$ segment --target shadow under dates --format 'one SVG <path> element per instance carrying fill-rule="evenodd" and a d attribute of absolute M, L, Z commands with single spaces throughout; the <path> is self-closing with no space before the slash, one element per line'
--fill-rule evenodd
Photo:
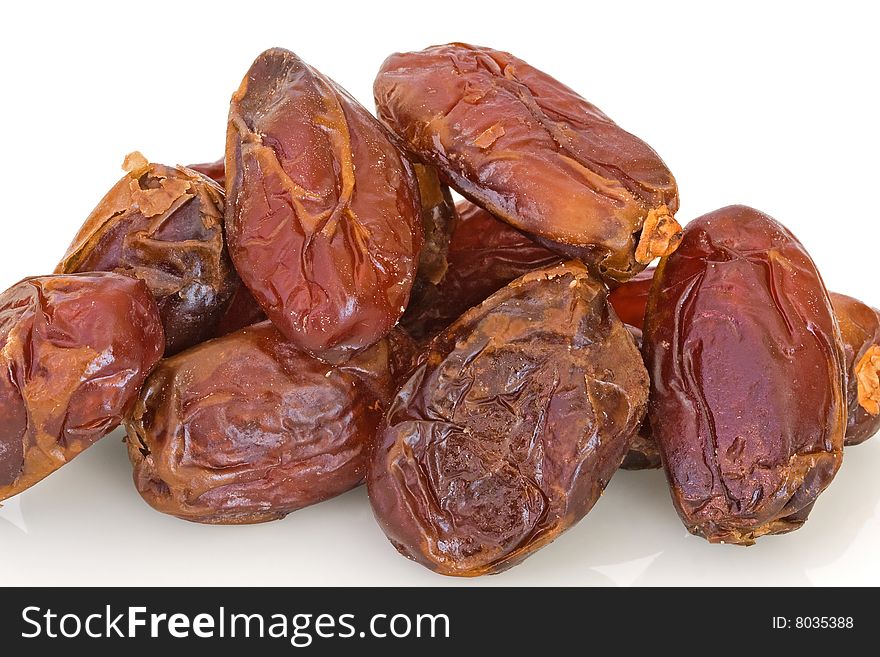
<path fill-rule="evenodd" d="M 132 585 L 175 585 L 183 581 L 206 585 L 325 585 L 350 583 L 355 578 L 367 585 L 384 585 L 397 580 L 414 586 L 611 585 L 760 585 L 772 580 L 780 585 L 831 584 L 821 572 L 850 550 L 869 549 L 857 540 L 866 524 L 879 522 L 880 482 L 873 475 L 880 466 L 880 440 L 846 450 L 842 473 L 821 497 L 806 527 L 789 535 L 768 537 L 748 549 L 727 545 L 712 545 L 687 533 L 676 516 L 662 471 L 618 472 L 588 517 L 519 567 L 497 576 L 463 580 L 436 575 L 398 556 L 374 522 L 364 486 L 330 501 L 298 511 L 280 522 L 234 527 L 195 525 L 153 511 L 139 497 L 130 481 L 131 471 L 119 429 L 51 477 L 0 507 L 0 544 L 5 554 L 19 555 L 15 560 L 0 560 L 0 586 L 27 585 L 36 571 L 60 585 L 113 585 L 123 577 Z M 160 559 L 161 553 L 173 548 L 174 560 Z M 836 575 L 836 585 L 859 584 L 860 580 L 843 581 Z"/>

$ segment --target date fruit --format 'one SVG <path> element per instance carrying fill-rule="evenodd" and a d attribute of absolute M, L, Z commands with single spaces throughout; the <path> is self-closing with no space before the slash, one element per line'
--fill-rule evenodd
<path fill-rule="evenodd" d="M 880 430 L 880 360 L 880 315 L 877 310 L 849 296 L 832 293 L 831 300 L 841 331 L 848 375 L 847 388 L 848 418 L 845 445 L 855 445 L 862 443 Z"/>
<path fill-rule="evenodd" d="M 650 423 L 660 449 L 676 508 L 690 531 L 711 541 L 749 545 L 762 535 L 793 531 L 802 525 L 819 494 L 828 486 L 840 466 L 846 422 L 845 370 L 840 334 L 824 284 L 806 250 L 788 230 L 765 214 L 744 206 L 729 206 L 689 222 L 678 250 L 660 262 L 648 300 L 644 338 L 645 357 L 651 377 Z"/>
<path fill-rule="evenodd" d="M 622 461 L 631 438 L 643 417 L 648 393 L 647 373 L 630 334 L 609 308 L 605 289 L 581 263 L 571 262 L 525 274 L 464 315 L 433 340 L 390 407 L 368 469 L 368 491 L 377 520 L 399 552 L 445 575 L 473 576 L 504 571 L 548 543 L 587 514 Z"/>
<path fill-rule="evenodd" d="M 267 321 L 207 342 L 162 361 L 146 383 L 126 424 L 135 484 L 142 497 L 155 509 L 190 521 L 214 524 L 242 524 L 275 520 L 306 506 L 334 497 L 358 485 L 363 481 L 366 457 L 383 410 L 396 390 L 391 344 L 386 338 L 352 357 L 344 366 L 332 366 L 301 352 Z"/>
<path fill-rule="evenodd" d="M 444 277 L 436 284 L 423 283 L 414 288 L 412 300 L 401 320 L 401 324 L 417 341 L 426 342 L 447 327 L 469 308 L 477 305 L 513 280 L 530 271 L 560 263 L 559 256 L 539 245 L 509 225 L 497 219 L 484 209 L 464 200 L 456 206 L 457 214 L 447 254 L 447 267 Z"/>
<path fill-rule="evenodd" d="M 227 138 L 227 236 L 232 259 L 244 283 L 278 329 L 298 347 L 326 360 L 341 361 L 351 352 L 372 344 L 391 331 L 407 304 L 422 244 L 421 208 L 415 174 L 377 121 L 340 87 L 285 49 L 269 49 L 256 59 L 231 101 Z"/>
<path fill-rule="evenodd" d="M 656 267 L 649 267 L 638 274 L 630 280 L 612 289 L 609 295 L 609 301 L 620 319 L 627 325 L 642 331 L 644 327 L 645 313 L 648 298 Z"/>
<path fill-rule="evenodd" d="M 209 179 L 191 170 L 148 163 L 140 153 L 131 153 L 124 164 L 127 173 L 105 196 L 84 223 L 55 272 L 59 274 L 99 271 L 124 273 L 144 280 L 157 302 L 165 331 L 166 355 L 171 355 L 210 337 L 236 287 L 239 283 L 224 245 L 223 226 L 224 192 Z"/>
<path fill-rule="evenodd" d="M 611 280 L 627 280 L 655 258 L 672 252 L 680 237 L 680 227 L 673 216 L 679 205 L 676 181 L 656 152 L 641 140 L 617 126 L 609 117 L 563 84 L 508 53 L 455 42 L 415 52 L 392 54 L 384 63 L 373 85 L 379 118 L 392 130 L 415 160 L 438 167 L 442 179 L 465 196 L 517 228 L 538 237 L 565 256 L 577 256 Z"/>
<path fill-rule="evenodd" d="M 119 425 L 146 377 L 162 355 L 164 339 L 159 312 L 149 291 L 142 281 L 125 275 L 103 273 L 60 275 L 24 279 L 0 295 L 0 477 L 0 501 L 17 494 L 42 480 Z"/>

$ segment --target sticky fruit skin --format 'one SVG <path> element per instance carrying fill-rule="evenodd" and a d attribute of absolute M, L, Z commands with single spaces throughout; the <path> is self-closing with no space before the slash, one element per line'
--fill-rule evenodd
<path fill-rule="evenodd" d="M 55 271 L 60 274 L 97 271 L 109 271 L 127 274 L 142 279 L 154 296 L 162 317 L 166 340 L 166 355 L 174 354 L 210 337 L 235 289 L 240 285 L 225 246 L 223 231 L 224 192 L 217 184 L 193 170 L 150 163 L 137 152 L 126 158 L 127 173 L 104 197 L 83 224 Z"/>
<path fill-rule="evenodd" d="M 400 355 L 398 343 L 386 338 L 353 356 L 342 366 L 333 366 L 303 353 L 266 321 L 199 345 L 161 362 L 145 384 L 127 420 L 127 443 L 136 486 L 143 498 L 157 510 L 191 521 L 212 524 L 244 524 L 275 520 L 301 508 L 339 495 L 363 482 L 367 455 L 382 413 L 397 389 L 399 357 L 408 364 L 411 354 Z"/>
<path fill-rule="evenodd" d="M 650 423 L 661 452 L 674 503 L 688 530 L 711 541 L 750 545 L 761 535 L 787 532 L 801 527 L 818 495 L 828 486 L 840 466 L 846 424 L 845 363 L 838 326 L 822 280 L 806 250 L 786 228 L 765 214 L 744 206 L 729 206 L 689 222 L 678 250 L 660 262 L 648 300 L 644 338 L 645 358 L 651 377 Z"/>
<path fill-rule="evenodd" d="M 226 148 L 227 236 L 231 256 L 241 278 L 274 325 L 299 348 L 328 361 L 341 362 L 353 352 L 375 343 L 393 328 L 406 307 L 418 264 L 422 241 L 421 208 L 417 183 L 412 168 L 374 117 L 341 88 L 287 50 L 271 49 L 258 56 L 231 100 Z"/>
<path fill-rule="evenodd" d="M 146 285 L 136 278 L 112 273 L 45 276 L 25 279 L 0 294 L 0 489 L 0 501 L 18 494 L 54 472 L 119 425 L 143 382 L 162 355 L 164 338 L 159 311 Z"/>
<path fill-rule="evenodd" d="M 631 335 L 608 307 L 606 290 L 581 263 L 569 262 L 523 275 L 462 316 L 432 341 L 389 408 L 368 469 L 368 491 L 376 518 L 395 548 L 439 574 L 473 576 L 502 572 L 550 542 L 588 513 L 619 466 L 644 414 L 648 389 L 647 375 Z"/>
<path fill-rule="evenodd" d="M 498 219 L 485 210 L 465 200 L 456 205 L 456 214 L 446 255 L 447 264 L 443 277 L 436 282 L 420 279 L 414 288 L 410 304 L 401 320 L 401 325 L 419 342 L 427 342 L 447 327 L 467 310 L 479 304 L 492 294 L 523 274 L 562 262 L 558 254 L 539 245 L 518 230 Z"/>
<path fill-rule="evenodd" d="M 832 293 L 831 299 L 840 327 L 848 373 L 847 392 L 848 419 L 845 444 L 849 446 L 860 444 L 876 434 L 880 428 L 880 413 L 877 408 L 878 392 L 877 378 L 880 368 L 880 312 L 858 300 L 842 294 Z"/>
<path fill-rule="evenodd" d="M 680 227 L 674 218 L 679 202 L 676 181 L 658 154 L 640 139 L 620 128 L 603 112 L 563 84 L 507 52 L 461 43 L 452 43 L 414 52 L 392 54 L 383 64 L 373 86 L 378 114 L 414 160 L 437 167 L 442 180 L 467 198 L 566 257 L 578 257 L 611 282 L 629 279 L 655 258 L 672 252 L 679 241 Z"/>

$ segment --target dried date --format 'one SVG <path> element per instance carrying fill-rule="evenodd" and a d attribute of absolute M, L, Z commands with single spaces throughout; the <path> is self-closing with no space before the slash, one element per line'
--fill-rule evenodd
<path fill-rule="evenodd" d="M 609 309 L 605 288 L 579 263 L 572 262 L 526 274 L 470 310 L 434 339 L 389 409 L 368 470 L 368 493 L 378 521 L 399 552 L 444 575 L 472 576 L 493 573 L 511 567 L 576 523 L 591 509 L 623 457 L 643 415 L 647 398 L 647 374 L 629 332 Z"/>
<path fill-rule="evenodd" d="M 138 492 L 154 509 L 191 521 L 214 524 L 247 524 L 278 519 L 296 510 L 343 493 L 363 481 L 366 457 L 383 410 L 398 387 L 392 343 L 387 338 L 354 355 L 342 366 L 329 365 L 298 350 L 267 321 L 205 343 L 162 361 L 145 385 L 126 424 L 128 448 Z"/>
<path fill-rule="evenodd" d="M 541 239 L 563 255 L 581 258 L 611 280 L 627 280 L 653 259 L 673 251 L 680 237 L 680 227 L 672 215 L 679 208 L 676 181 L 655 151 L 638 138 L 620 128 L 600 110 L 561 83 L 510 54 L 482 47 L 453 43 L 416 52 L 394 54 L 384 62 L 373 87 L 380 119 L 394 132 L 415 160 L 436 166 L 444 182 L 510 224 Z"/>
<path fill-rule="evenodd" d="M 382 126 L 346 92 L 287 50 L 272 48 L 257 58 L 231 101 L 227 139 L 227 234 L 231 256 L 244 283 L 278 329 L 299 347 L 324 359 L 338 361 L 385 336 L 399 319 L 408 302 L 422 242 L 421 209 L 417 185 L 411 166 L 389 140 Z"/>
<path fill-rule="evenodd" d="M 787 532 L 801 527 L 818 495 L 828 486 L 841 464 L 846 417 L 845 374 L 840 335 L 827 292 L 809 255 L 790 232 L 765 214 L 743 206 L 729 206 L 688 223 L 678 250 L 659 264 L 648 300 L 644 338 L 645 357 L 651 377 L 650 423 L 660 449 L 676 507 L 689 531 L 712 541 L 750 545 L 761 535 Z"/>
<path fill-rule="evenodd" d="M 164 337 L 158 309 L 145 284 L 136 278 L 110 273 L 97 273 L 27 278 L 0 294 L 0 474 L 0 500 L 16 495 L 49 475 L 119 425 L 147 375 L 162 355 Z"/>
<path fill-rule="evenodd" d="M 456 206 L 457 216 L 452 232 L 447 255 L 447 268 L 444 276 L 437 284 L 424 283 L 414 288 L 412 300 L 401 320 L 401 325 L 418 341 L 425 342 L 447 327 L 469 308 L 477 305 L 516 278 L 528 272 L 561 262 L 559 255 L 539 245 L 516 229 L 492 216 L 489 212 L 467 201 L 463 201 Z"/>
<path fill-rule="evenodd" d="M 144 280 L 156 300 L 162 317 L 166 340 L 165 355 L 171 355 L 210 337 L 229 300 L 239 283 L 226 250 L 223 233 L 224 194 L 222 190 L 207 178 L 191 170 L 149 163 L 139 152 L 126 157 L 126 174 L 105 196 L 84 223 L 55 272 L 61 274 L 96 271 L 108 271 L 128 274 Z"/>
<path fill-rule="evenodd" d="M 854 445 L 862 443 L 880 430 L 880 367 L 880 315 L 877 310 L 849 296 L 832 293 L 831 300 L 841 331 L 848 375 L 847 388 L 848 418 L 845 445 Z"/>

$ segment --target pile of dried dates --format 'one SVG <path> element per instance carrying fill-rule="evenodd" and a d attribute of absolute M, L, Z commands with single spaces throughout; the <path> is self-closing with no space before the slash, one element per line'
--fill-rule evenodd
<path fill-rule="evenodd" d="M 152 163 L 136 152 L 125 158 L 124 175 L 86 220 L 53 274 L 25 279 L 0 295 L 0 500 L 16 496 L 123 423 L 137 490 L 154 509 L 194 522 L 236 524 L 274 520 L 365 483 L 378 522 L 398 551 L 441 574 L 467 576 L 497 573 L 516 564 L 586 516 L 617 469 L 665 468 L 673 502 L 689 531 L 710 541 L 750 545 L 760 536 L 799 529 L 841 465 L 844 445 L 859 444 L 880 429 L 880 314 L 858 300 L 828 292 L 814 263 L 797 238 L 778 221 L 748 206 L 727 206 L 680 226 L 677 182 L 657 153 L 571 89 L 506 52 L 457 43 L 389 56 L 374 82 L 378 120 L 337 84 L 285 49 L 270 49 L 258 57 L 231 98 L 225 156 L 217 163 L 175 167 Z"/>

